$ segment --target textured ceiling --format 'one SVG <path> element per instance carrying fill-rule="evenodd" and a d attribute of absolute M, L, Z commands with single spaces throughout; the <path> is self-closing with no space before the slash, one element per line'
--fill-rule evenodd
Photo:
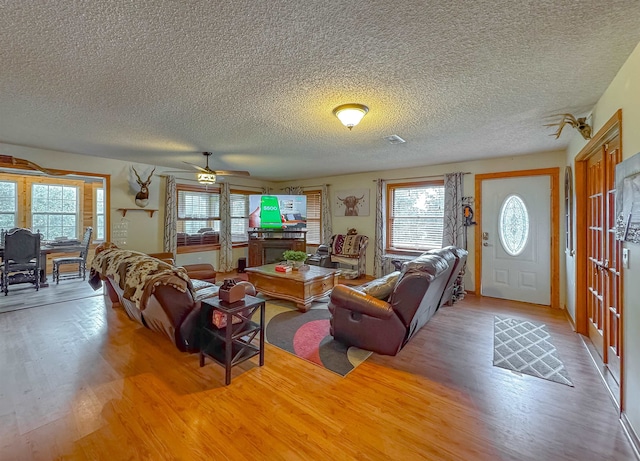
<path fill-rule="evenodd" d="M 567 129 L 557 141 L 551 135 L 549 115 L 564 112 L 586 115 L 640 40 L 640 3 L 636 1 L 462 0 L 410 1 L 324 1 L 174 0 L 44 1 L 0 0 L 0 142 L 180 168 L 184 161 L 201 164 L 203 149 L 215 152 L 210 165 L 218 169 L 248 169 L 256 178 L 283 180 L 433 164 L 563 149 L 575 131 Z M 351 133 L 332 114 L 333 107 L 352 102 L 367 104 L 371 111 Z M 395 133 L 405 139 L 407 144 L 390 145 L 382 138 Z"/>

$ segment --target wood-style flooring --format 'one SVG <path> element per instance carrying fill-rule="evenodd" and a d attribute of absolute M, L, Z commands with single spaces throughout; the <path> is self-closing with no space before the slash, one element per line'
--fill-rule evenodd
<path fill-rule="evenodd" d="M 257 357 L 233 369 L 231 386 L 224 386 L 224 368 L 211 363 L 200 369 L 197 354 L 180 353 L 168 339 L 129 320 L 122 308 L 112 308 L 107 298 L 97 296 L 0 314 L 0 460 L 8 460 L 309 460 L 635 460 L 618 420 L 618 415 L 579 336 L 572 331 L 562 312 L 528 305 L 471 296 L 452 307 L 443 307 L 396 357 L 374 355 L 344 378 L 266 344 L 265 367 L 257 367 Z M 575 388 L 493 367 L 493 319 L 497 313 L 546 323 Z"/>

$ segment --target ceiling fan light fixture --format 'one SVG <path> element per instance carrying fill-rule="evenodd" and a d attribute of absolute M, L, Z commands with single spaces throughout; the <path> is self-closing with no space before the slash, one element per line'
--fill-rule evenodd
<path fill-rule="evenodd" d="M 216 180 L 216 176 L 215 174 L 205 173 L 198 173 L 197 175 L 197 179 L 199 183 L 204 184 L 215 184 Z"/>
<path fill-rule="evenodd" d="M 338 106 L 333 111 L 333 113 L 341 122 L 345 126 L 350 130 L 355 126 L 359 124 L 362 119 L 368 112 L 368 107 L 362 104 L 352 103 Z"/>

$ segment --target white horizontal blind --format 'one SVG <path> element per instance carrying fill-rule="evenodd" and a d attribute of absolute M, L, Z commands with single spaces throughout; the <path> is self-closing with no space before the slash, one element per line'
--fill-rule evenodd
<path fill-rule="evenodd" d="M 16 182 L 10 181 L 0 181 L 0 228 L 6 230 L 16 227 L 17 199 L 17 187 Z"/>
<path fill-rule="evenodd" d="M 204 228 L 211 228 L 215 231 L 219 232 L 220 226 L 220 196 L 217 190 L 210 192 L 199 192 L 187 190 L 178 190 L 177 199 L 178 197 L 178 232 L 183 232 L 189 234 L 193 234 Z"/>
<path fill-rule="evenodd" d="M 444 212 L 444 185 L 431 183 L 423 185 L 415 184 L 404 186 L 395 184 L 390 187 L 391 212 L 389 222 L 390 249 L 409 250 L 425 250 L 442 247 Z"/>
<path fill-rule="evenodd" d="M 232 243 L 244 242 L 248 241 L 248 226 L 249 204 L 249 192 L 233 191 L 230 194 L 230 209 L 231 225 Z"/>
<path fill-rule="evenodd" d="M 321 206 L 322 200 L 321 191 L 305 191 L 304 193 L 307 198 L 307 210 L 306 214 L 307 224 L 307 231 L 306 238 L 307 244 L 318 245 L 321 243 Z"/>

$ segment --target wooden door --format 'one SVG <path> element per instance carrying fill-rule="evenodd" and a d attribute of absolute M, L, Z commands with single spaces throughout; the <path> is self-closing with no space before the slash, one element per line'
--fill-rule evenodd
<path fill-rule="evenodd" d="M 544 305 L 551 305 L 551 255 L 549 250 L 551 238 L 551 177 L 544 175 L 510 178 L 499 178 L 482 181 L 482 214 L 481 218 L 482 242 L 482 278 L 481 295 Z"/>
<path fill-rule="evenodd" d="M 587 188 L 588 194 L 587 221 L 588 225 L 587 242 L 587 303 L 588 335 L 615 379 L 620 384 L 620 353 L 621 259 L 621 243 L 615 239 L 615 165 L 621 161 L 621 156 L 619 135 L 602 145 L 602 149 L 587 160 Z"/>

